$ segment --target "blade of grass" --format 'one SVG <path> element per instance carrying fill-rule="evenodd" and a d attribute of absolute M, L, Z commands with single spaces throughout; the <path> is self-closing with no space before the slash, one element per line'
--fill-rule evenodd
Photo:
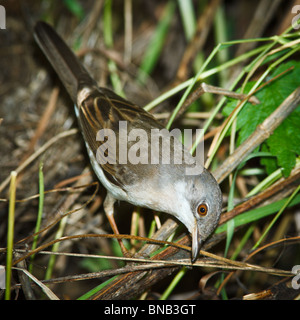
<path fill-rule="evenodd" d="M 113 277 L 102 283 L 96 287 L 87 292 L 78 298 L 76 299 L 79 300 L 86 300 L 88 299 L 99 291 L 113 281 L 119 276 L 117 275 Z"/>
<path fill-rule="evenodd" d="M 232 219 L 228 221 L 226 232 L 227 232 L 225 249 L 224 256 L 225 257 L 227 256 L 230 244 L 233 237 L 234 231 L 235 226 L 234 219 Z M 236 170 L 233 177 L 229 192 L 228 198 L 228 202 L 227 211 L 229 211 L 233 209 L 234 207 L 234 201 L 233 203 L 234 197 L 235 183 L 238 170 Z"/>
<path fill-rule="evenodd" d="M 132 0 L 125 0 L 124 3 L 124 60 L 125 64 L 130 64 L 132 56 L 132 45 L 133 27 L 133 23 Z"/>
<path fill-rule="evenodd" d="M 255 227 L 255 223 L 251 224 L 240 241 L 237 247 L 233 253 L 230 259 L 233 260 L 235 260 L 243 248 L 244 246 L 247 242 L 253 232 Z"/>
<path fill-rule="evenodd" d="M 160 299 L 161 300 L 166 300 L 183 277 L 187 271 L 188 269 L 185 267 L 183 267 L 176 275 L 173 279 L 170 284 L 161 296 Z"/>
<path fill-rule="evenodd" d="M 216 43 L 225 43 L 227 40 L 227 28 L 225 15 L 224 10 L 224 8 L 221 3 L 217 8 L 214 22 L 215 38 Z M 229 60 L 229 52 L 228 48 L 225 48 L 225 49 L 218 52 L 217 57 L 218 65 L 220 65 L 224 63 Z M 219 76 L 220 82 L 220 86 L 225 87 L 226 87 L 228 76 L 228 70 L 224 70 L 220 72 Z"/>
<path fill-rule="evenodd" d="M 139 226 L 140 214 L 140 208 L 136 208 L 133 212 L 132 214 L 131 227 L 130 234 L 134 235 L 138 235 Z M 130 242 L 131 246 L 134 247 L 137 243 L 137 241 L 133 239 Z"/>
<path fill-rule="evenodd" d="M 280 168 L 276 170 L 268 176 L 252 189 L 246 196 L 247 198 L 251 197 L 259 192 L 263 190 L 269 186 L 282 177 L 282 168 Z"/>
<path fill-rule="evenodd" d="M 247 59 L 248 59 L 264 50 L 269 45 L 265 45 L 246 53 L 227 62 L 221 65 L 205 71 L 199 75 L 198 81 L 202 81 L 207 78 L 222 71 L 235 65 Z M 145 110 L 148 111 L 152 110 L 153 108 L 172 96 L 191 85 L 195 78 L 191 78 L 168 91 L 164 93 L 144 107 Z M 228 45 L 231 42 L 227 42 Z M 220 49 L 222 49 L 222 46 L 220 46 Z M 213 51 L 212 54 L 210 55 L 213 55 Z"/>
<path fill-rule="evenodd" d="M 56 260 L 56 256 L 52 254 L 49 260 L 48 265 L 45 276 L 45 280 L 46 280 L 50 279 L 53 271 L 54 265 Z M 64 216 L 60 222 L 59 227 L 55 236 L 55 239 L 58 239 L 62 237 L 67 221 L 69 216 Z M 57 252 L 59 248 L 60 243 L 58 242 L 53 244 L 52 249 L 53 252 Z"/>
<path fill-rule="evenodd" d="M 43 163 L 41 160 L 39 167 L 39 200 L 38 213 L 35 230 L 35 233 L 38 233 L 40 229 L 43 211 L 44 203 L 44 182 L 43 167 Z M 37 246 L 38 235 L 37 235 L 35 236 L 34 237 L 33 242 L 31 250 L 35 250 Z M 35 255 L 32 255 L 30 258 L 30 264 L 28 268 L 28 271 L 31 272 L 33 267 L 32 263 L 34 259 Z"/>
<path fill-rule="evenodd" d="M 185 34 L 187 40 L 191 40 L 195 32 L 196 26 L 196 20 L 194 12 L 195 12 L 192 1 L 190 0 L 178 0 L 179 9 L 183 23 L 183 26 Z"/>
<path fill-rule="evenodd" d="M 226 240 L 224 253 L 224 257 L 227 257 L 229 248 L 234 234 L 235 227 L 235 223 L 234 219 L 232 219 L 228 221 L 226 231 Z M 229 192 L 228 201 L 228 206 L 227 210 L 229 211 L 233 209 L 234 207 L 234 202 L 233 204 L 234 197 L 235 183 L 238 170 L 236 170 L 233 177 Z M 228 298 L 225 288 L 222 288 L 221 293 L 223 300 L 227 300 Z M 224 279 L 224 274 L 223 272 L 220 276 L 220 283 L 222 283 Z"/>
<path fill-rule="evenodd" d="M 9 204 L 8 221 L 7 244 L 6 270 L 6 283 L 5 296 L 5 300 L 10 300 L 11 294 L 11 280 L 12 266 L 13 250 L 14 228 L 15 212 L 16 190 L 16 184 L 17 172 L 13 171 L 11 173 L 11 179 L 9 193 Z"/>
<path fill-rule="evenodd" d="M 147 75 L 151 74 L 157 62 L 163 47 L 164 42 L 168 32 L 169 27 L 173 17 L 175 9 L 175 2 L 171 0 L 167 3 L 162 17 L 158 24 L 153 36 L 149 44 L 144 57 L 141 63 L 140 68 L 141 71 L 138 76 L 138 80 L 142 83 L 146 82 Z"/>
<path fill-rule="evenodd" d="M 103 22 L 104 26 L 103 31 L 104 42 L 107 47 L 109 48 L 113 48 L 113 32 L 112 28 L 113 24 L 112 19 L 112 0 L 106 0 L 105 3 L 103 13 Z M 114 91 L 118 94 L 123 97 L 125 97 L 125 95 L 121 81 L 117 72 L 117 67 L 116 63 L 112 60 L 108 60 L 108 68 L 110 72 L 110 77 Z"/>

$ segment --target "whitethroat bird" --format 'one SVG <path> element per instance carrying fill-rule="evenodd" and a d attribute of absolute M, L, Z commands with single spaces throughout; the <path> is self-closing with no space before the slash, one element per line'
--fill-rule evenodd
<path fill-rule="evenodd" d="M 171 152 L 169 164 L 163 162 L 163 148 L 159 148 L 156 160 L 151 162 L 149 153 L 150 141 L 146 142 L 144 149 L 140 148 L 139 152 L 145 151 L 148 162 L 142 161 L 123 161 L 129 158 L 129 154 L 122 154 L 121 149 L 127 152 L 137 142 L 124 136 L 124 132 L 120 132 L 120 123 L 126 124 L 127 132 L 131 132 L 135 129 L 142 130 L 148 135 L 152 132 L 163 131 L 164 127 L 149 113 L 142 108 L 124 99 L 108 89 L 99 87 L 95 81 L 70 49 L 50 25 L 43 22 L 38 22 L 35 27 L 35 39 L 57 73 L 75 105 L 75 111 L 92 166 L 97 176 L 108 192 L 104 202 L 104 210 L 114 233 L 119 234 L 113 215 L 114 211 L 114 204 L 116 200 L 126 201 L 134 205 L 170 214 L 175 217 L 184 224 L 192 236 L 192 263 L 196 260 L 202 243 L 206 240 L 216 227 L 220 217 L 222 202 L 222 196 L 220 188 L 213 176 L 201 165 L 197 164 L 200 169 L 196 174 L 187 174 L 187 169 L 191 169 L 195 162 L 191 155 L 179 140 L 172 139 L 170 151 L 176 148 L 179 153 Z M 116 139 L 99 138 L 98 132 L 115 134 Z M 117 151 L 110 154 L 108 149 Z M 125 249 L 120 240 L 121 248 Z M 163 138 L 167 136 L 164 132 Z"/>

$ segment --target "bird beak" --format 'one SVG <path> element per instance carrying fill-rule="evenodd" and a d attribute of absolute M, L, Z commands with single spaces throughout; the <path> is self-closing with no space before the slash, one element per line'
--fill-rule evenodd
<path fill-rule="evenodd" d="M 196 223 L 192 233 L 192 262 L 193 264 L 196 260 L 198 256 L 201 246 L 201 241 L 197 223 Z"/>

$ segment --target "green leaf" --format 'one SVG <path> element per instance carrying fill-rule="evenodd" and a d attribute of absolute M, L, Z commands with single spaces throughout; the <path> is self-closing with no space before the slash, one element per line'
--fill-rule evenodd
<path fill-rule="evenodd" d="M 277 165 L 277 161 L 276 157 L 262 157 L 260 161 L 260 162 L 264 167 L 265 165 L 266 170 L 268 175 L 270 175 L 274 172 L 275 172 L 278 167 Z M 266 143 L 263 143 L 261 147 L 261 151 L 265 152 L 269 152 L 269 149 Z"/>
<path fill-rule="evenodd" d="M 237 130 L 238 132 L 237 145 L 239 145 L 251 135 L 259 124 L 261 124 L 300 84 L 300 62 L 291 61 L 282 64 L 270 75 L 270 80 L 293 66 L 294 69 L 281 76 L 257 92 L 256 97 L 262 102 L 258 105 L 246 104 L 237 117 Z M 279 167 L 283 167 L 283 175 L 288 176 L 295 165 L 296 158 L 300 153 L 300 106 L 295 110 L 290 114 L 264 143 L 261 147 L 261 151 L 268 151 L 277 159 L 267 158 L 260 161 L 266 168 L 268 175 Z M 230 114 L 237 104 L 236 101 L 230 100 L 222 112 L 227 116 Z M 248 93 L 255 82 L 249 82 L 246 86 L 244 92 Z"/>

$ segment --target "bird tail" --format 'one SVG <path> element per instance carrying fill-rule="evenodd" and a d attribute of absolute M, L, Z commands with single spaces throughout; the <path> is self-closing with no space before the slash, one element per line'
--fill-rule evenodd
<path fill-rule="evenodd" d="M 77 96 L 80 85 L 82 82 L 88 85 L 94 86 L 96 85 L 95 80 L 91 78 L 85 68 L 67 45 L 51 26 L 44 22 L 39 21 L 34 28 L 34 36 L 37 43 L 44 53 L 58 75 L 76 106 L 77 102 Z"/>

